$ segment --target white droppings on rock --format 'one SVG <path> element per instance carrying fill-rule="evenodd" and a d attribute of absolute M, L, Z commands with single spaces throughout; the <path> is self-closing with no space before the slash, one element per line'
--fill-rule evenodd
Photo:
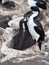
<path fill-rule="evenodd" d="M 49 30 L 46 32 L 45 33 L 49 39 Z"/>
<path fill-rule="evenodd" d="M 23 19 L 23 17 L 19 17 L 19 18 L 9 21 L 8 25 L 14 29 L 20 29 L 19 24 L 21 19 Z M 24 27 L 24 26 L 23 25 L 23 27 Z"/>

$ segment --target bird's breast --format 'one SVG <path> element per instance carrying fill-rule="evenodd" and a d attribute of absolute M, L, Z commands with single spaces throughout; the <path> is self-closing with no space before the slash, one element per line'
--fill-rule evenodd
<path fill-rule="evenodd" d="M 33 22 L 33 18 L 32 19 L 31 17 L 27 23 L 28 29 L 32 37 L 36 39 L 37 42 L 39 38 L 39 34 L 35 31 L 34 26 L 38 26 Z"/>

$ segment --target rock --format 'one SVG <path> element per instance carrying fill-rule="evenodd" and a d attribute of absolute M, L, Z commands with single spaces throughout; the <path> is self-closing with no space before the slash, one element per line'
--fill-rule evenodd
<path fill-rule="evenodd" d="M 17 34 L 13 37 L 12 41 L 11 41 L 13 45 L 13 49 L 23 50 L 31 47 L 35 44 L 36 44 L 36 41 L 32 39 L 32 37 L 27 31 L 21 32 L 23 31 L 19 31 L 18 34 Z"/>
<path fill-rule="evenodd" d="M 0 50 L 2 45 L 5 41 L 5 44 L 7 42 L 8 46 L 10 45 L 10 41 L 8 41 L 11 37 L 10 37 L 9 33 L 4 30 L 6 29 L 0 28 Z M 1 35 L 1 33 L 2 33 L 2 34 Z"/>
<path fill-rule="evenodd" d="M 4 3 L 3 2 L 3 7 L 11 9 L 15 7 L 15 3 L 12 1 L 8 1 Z"/>
<path fill-rule="evenodd" d="M 19 30 L 14 29 L 9 27 L 8 26 L 5 30 L 9 35 L 10 36 L 13 38 L 18 32 Z"/>
<path fill-rule="evenodd" d="M 49 30 L 46 32 L 45 33 L 49 39 Z"/>
<path fill-rule="evenodd" d="M 9 21 L 8 25 L 14 29 L 18 30 L 19 28 L 20 30 L 19 24 L 20 20 L 24 17 L 17 17 L 19 18 Z"/>
<path fill-rule="evenodd" d="M 8 23 L 12 18 L 11 17 L 6 15 L 7 16 L 1 16 L 0 19 L 0 27 L 4 28 L 9 27 L 8 24 Z"/>

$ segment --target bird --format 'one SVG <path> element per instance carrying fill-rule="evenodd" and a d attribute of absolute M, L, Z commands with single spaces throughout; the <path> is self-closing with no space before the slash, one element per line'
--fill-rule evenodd
<path fill-rule="evenodd" d="M 5 29 L 7 27 L 9 27 L 8 23 L 11 19 L 12 21 L 12 17 L 8 15 L 4 15 L 6 16 L 0 16 L 0 27 L 1 27 Z"/>
<path fill-rule="evenodd" d="M 45 10 L 47 9 L 47 4 L 46 4 L 46 0 L 28 0 L 28 3 L 30 7 L 32 9 L 32 12 L 34 10 L 34 12 L 33 15 L 30 17 L 30 20 L 29 20 L 30 22 L 27 22 L 27 26 L 28 26 L 29 31 L 32 36 L 34 36 L 36 38 L 36 41 L 38 41 L 39 44 L 38 44 L 40 50 L 41 50 L 42 41 L 44 40 L 45 37 L 45 33 L 42 27 L 42 25 L 39 22 L 40 21 L 40 17 L 39 17 L 40 15 L 39 15 L 41 10 L 44 10 L 45 9 Z M 36 33 L 38 33 L 37 35 Z M 34 32 L 34 33 L 31 32 Z M 37 11 L 35 12 L 35 11 Z M 34 19 L 32 20 L 32 19 Z M 33 21 L 31 22 L 31 21 Z M 32 28 L 34 28 L 32 29 Z M 40 10 L 40 11 L 39 10 Z M 36 15 L 37 14 L 37 15 Z M 39 20 L 38 19 L 39 19 Z M 33 23 L 34 22 L 34 23 Z M 34 34 L 35 33 L 35 34 Z M 35 36 L 34 36 L 35 35 Z"/>
<path fill-rule="evenodd" d="M 39 12 L 40 12 L 38 7 L 37 6 L 33 6 L 35 7 L 32 7 L 33 11 L 33 14 L 30 16 L 28 21 L 27 24 L 28 29 L 32 37 L 35 37 L 33 38 L 37 41 L 35 42 L 38 42 L 38 46 L 41 51 L 42 40 L 43 41 L 44 41 L 45 35 L 44 29 L 43 28 L 41 24 L 38 20 L 36 20 L 37 15 L 38 17 Z"/>

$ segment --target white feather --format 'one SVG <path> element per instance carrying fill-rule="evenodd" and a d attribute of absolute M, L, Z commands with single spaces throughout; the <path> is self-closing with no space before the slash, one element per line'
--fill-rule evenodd
<path fill-rule="evenodd" d="M 18 32 L 19 31 L 16 32 L 13 28 L 8 27 L 4 30 L 13 38 Z"/>
<path fill-rule="evenodd" d="M 28 4 L 30 7 L 35 6 L 36 6 L 36 1 L 32 0 L 28 0 Z"/>
<path fill-rule="evenodd" d="M 34 39 L 35 37 L 36 41 L 39 39 L 39 33 L 38 35 L 34 29 L 34 26 L 38 26 L 32 21 L 34 21 L 33 18 L 38 15 L 38 12 L 34 12 L 34 14 L 30 16 L 29 21 L 27 23 L 30 34 L 33 36 Z"/>

